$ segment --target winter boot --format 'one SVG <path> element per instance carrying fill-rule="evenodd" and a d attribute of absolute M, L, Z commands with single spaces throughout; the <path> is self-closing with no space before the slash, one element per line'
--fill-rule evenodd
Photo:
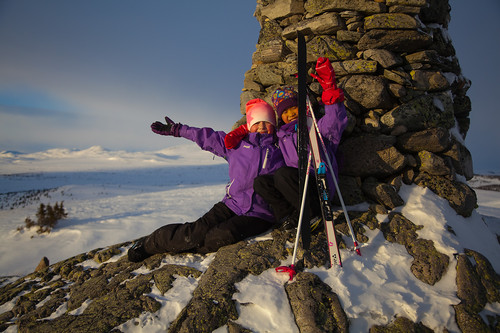
<path fill-rule="evenodd" d="M 128 260 L 132 262 L 140 262 L 146 259 L 152 255 L 150 254 L 149 254 L 145 251 L 144 247 L 144 243 L 145 237 L 136 241 L 133 245 L 128 251 Z"/>
<path fill-rule="evenodd" d="M 284 231 L 293 229 L 297 227 L 298 226 L 299 214 L 295 209 L 294 212 L 289 215 L 283 219 L 282 220 L 279 229 Z M 319 216 L 313 216 L 309 221 L 311 232 L 313 232 L 317 230 L 319 231 L 318 227 L 322 226 L 321 225 L 322 218 Z"/>
<path fill-rule="evenodd" d="M 298 225 L 298 217 L 299 217 L 297 212 L 296 210 L 281 220 L 280 223 L 279 229 L 283 231 L 285 231 L 293 229 L 297 227 Z"/>

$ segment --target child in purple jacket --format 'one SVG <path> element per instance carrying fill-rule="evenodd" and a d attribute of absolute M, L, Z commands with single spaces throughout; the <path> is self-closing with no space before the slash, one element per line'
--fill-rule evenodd
<path fill-rule="evenodd" d="M 297 226 L 302 195 L 299 191 L 297 141 L 297 133 L 296 129 L 298 114 L 297 93 L 290 87 L 284 87 L 276 90 L 272 96 L 272 100 L 279 118 L 284 123 L 277 131 L 279 142 L 285 160 L 286 166 L 277 170 L 274 175 L 263 175 L 256 178 L 254 182 L 254 189 L 259 194 L 270 204 L 277 220 L 281 223 L 282 229 L 289 229 Z M 325 142 L 336 178 L 338 174 L 338 167 L 335 154 L 348 120 L 343 102 L 344 98 L 343 91 L 336 86 L 334 70 L 327 58 L 319 58 L 316 65 L 317 75 L 310 74 L 319 81 L 323 89 L 322 96 L 322 101 L 325 105 L 325 115 L 318 122 L 319 130 Z M 321 215 L 318 200 L 310 200 L 310 206 L 311 216 Z M 327 170 L 327 177 L 330 193 L 330 198 L 334 198 L 335 188 L 330 170 Z M 318 194 L 314 179 L 310 178 L 308 190 L 312 198 L 316 198 Z M 313 229 L 318 224 L 319 218 L 313 217 L 310 222 Z"/>
<path fill-rule="evenodd" d="M 235 130 L 239 137 L 238 142 L 231 143 L 231 136 L 226 136 L 226 133 L 208 128 L 197 128 L 175 123 L 165 116 L 166 124 L 157 121 L 151 125 L 152 131 L 157 134 L 185 138 L 195 142 L 202 148 L 226 159 L 229 165 L 230 182 L 226 187 L 226 193 L 223 199 L 217 203 L 204 215 L 194 222 L 168 224 L 136 242 L 128 251 L 129 261 L 139 262 L 154 254 L 167 252 L 172 253 L 189 252 L 206 253 L 213 252 L 223 246 L 235 243 L 246 238 L 260 234 L 272 228 L 275 223 L 273 213 L 263 198 L 254 192 L 253 185 L 254 178 L 260 175 L 270 175 L 285 164 L 275 136 L 276 116 L 272 106 L 260 99 L 253 99 L 246 104 L 247 123 Z"/>

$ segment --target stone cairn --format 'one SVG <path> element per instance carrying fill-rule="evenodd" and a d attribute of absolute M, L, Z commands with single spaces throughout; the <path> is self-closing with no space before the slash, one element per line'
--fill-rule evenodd
<path fill-rule="evenodd" d="M 412 257 L 411 271 L 418 280 L 434 286 L 450 268 L 450 258 L 436 249 L 432 241 L 417 237 L 419 227 L 400 213 L 389 211 L 405 204 L 397 192 L 403 183 L 426 187 L 445 199 L 461 216 L 470 216 L 476 205 L 476 193 L 464 182 L 473 176 L 471 156 L 463 143 L 469 124 L 470 101 L 466 95 L 470 83 L 463 77 L 446 29 L 449 19 L 449 6 L 447 0 L 257 0 L 256 17 L 262 25 L 252 67 L 245 76 L 241 105 L 256 97 L 268 100 L 275 89 L 283 85 L 296 85 L 296 30 L 306 35 L 309 72 L 313 71 L 317 57 L 328 57 L 334 66 L 340 87 L 344 89 L 350 122 L 340 146 L 341 175 L 340 186 L 345 201 L 349 205 L 365 202 L 373 203 L 367 211 L 348 211 L 359 242 L 368 242 L 363 228 L 380 229 L 387 241 L 402 244 Z M 162 305 L 150 296 L 153 284 L 164 295 L 172 286 L 172 282 L 180 276 L 199 279 L 192 298 L 168 327 L 168 332 L 211 332 L 225 325 L 230 333 L 251 332 L 234 321 L 238 319 L 237 305 L 233 297 L 237 283 L 250 274 L 257 275 L 278 265 L 292 254 L 285 244 L 294 240 L 295 233 L 273 230 L 271 240 L 238 243 L 219 249 L 207 269 L 203 271 L 191 267 L 165 263 L 166 254 L 155 255 L 140 263 L 130 263 L 122 253 L 132 242 L 94 250 L 51 265 L 44 260 L 34 273 L 9 283 L 0 278 L 0 305 L 15 303 L 10 309 L 0 314 L 0 332 L 17 325 L 19 332 L 119 332 L 118 326 L 128 321 L 140 326 L 138 318 L 144 312 L 156 313 Z M 312 235 L 310 253 L 299 253 L 298 273 L 293 282 L 284 286 L 296 324 L 301 332 L 349 332 L 349 320 L 336 293 L 315 274 L 301 271 L 303 267 L 323 266 L 327 261 L 325 232 Z M 500 315 L 488 317 L 488 323 L 479 314 L 488 303 L 500 302 L 500 279 L 488 259 L 478 252 L 466 249 L 456 256 L 456 284 L 459 303 L 454 305 L 456 323 L 462 332 L 491 332 L 500 330 Z M 368 332 L 433 332 L 429 327 L 399 315 L 385 326 L 373 325 Z M 350 234 L 343 215 L 339 211 L 335 228 L 345 235 Z M 321 93 L 319 84 L 310 82 L 317 101 Z M 90 259 L 101 264 L 97 267 L 86 268 L 81 264 Z M 187 253 L 192 261 L 200 263 L 207 257 Z M 387 222 L 379 222 L 376 214 L 388 214 Z M 139 269 L 146 270 L 143 274 L 134 273 Z M 341 247 L 347 246 L 339 236 Z M 108 260 L 118 255 L 120 260 Z"/>
<path fill-rule="evenodd" d="M 450 10 L 447 1 L 405 0 L 308 0 L 258 0 L 255 15 L 260 23 L 261 28 L 252 67 L 245 74 L 244 87 L 241 97 L 241 110 L 244 115 L 244 105 L 250 99 L 261 98 L 271 102 L 271 96 L 275 89 L 284 85 L 298 86 L 295 74 L 297 70 L 297 30 L 306 36 L 309 73 L 313 72 L 317 57 L 328 57 L 336 73 L 339 86 L 344 89 L 346 99 L 345 103 L 350 121 L 340 146 L 340 188 L 346 203 L 350 205 L 368 201 L 376 203 L 375 209 L 381 212 L 405 204 L 397 193 L 402 183 L 423 185 L 448 200 L 458 214 L 468 217 L 476 206 L 476 194 L 463 182 L 473 177 L 472 158 L 464 143 L 470 120 L 471 103 L 466 93 L 471 83 L 463 76 L 447 31 Z M 321 87 L 309 77 L 310 88 L 320 96 Z M 245 121 L 243 116 L 234 126 Z"/>

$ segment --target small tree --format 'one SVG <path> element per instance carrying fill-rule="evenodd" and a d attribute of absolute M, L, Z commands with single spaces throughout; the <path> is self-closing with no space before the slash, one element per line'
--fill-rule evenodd
<path fill-rule="evenodd" d="M 25 222 L 26 228 L 30 228 L 36 225 L 36 222 L 31 219 L 32 218 L 27 217 L 25 220 Z"/>
<path fill-rule="evenodd" d="M 46 211 L 46 206 L 42 203 L 40 203 L 40 205 L 38 209 L 36 214 L 37 222 L 38 225 L 43 224 L 43 220 L 45 219 Z"/>
<path fill-rule="evenodd" d="M 25 227 L 28 229 L 35 226 L 39 226 L 38 227 L 37 233 L 41 233 L 50 232 L 53 227 L 57 224 L 58 220 L 66 218 L 68 215 L 65 211 L 62 200 L 61 203 L 56 202 L 54 206 L 48 205 L 41 203 L 37 211 L 36 215 L 37 219 L 35 223 L 29 216 L 25 220 Z M 22 230 L 21 226 L 18 230 Z"/>
<path fill-rule="evenodd" d="M 63 204 L 63 200 L 59 203 L 56 202 L 55 206 L 54 204 L 54 210 L 55 216 L 57 220 L 66 218 L 68 214 L 65 211 Z"/>

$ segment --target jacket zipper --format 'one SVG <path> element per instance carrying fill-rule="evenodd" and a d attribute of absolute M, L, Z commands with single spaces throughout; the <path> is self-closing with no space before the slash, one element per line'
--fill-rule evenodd
<path fill-rule="evenodd" d="M 227 194 L 228 198 L 231 198 L 232 197 L 230 193 L 230 189 L 234 181 L 234 178 L 226 187 L 226 196 Z"/>
<path fill-rule="evenodd" d="M 269 148 L 267 148 L 266 151 L 266 153 L 263 164 L 262 169 L 265 169 L 267 162 L 268 155 L 269 151 Z"/>

